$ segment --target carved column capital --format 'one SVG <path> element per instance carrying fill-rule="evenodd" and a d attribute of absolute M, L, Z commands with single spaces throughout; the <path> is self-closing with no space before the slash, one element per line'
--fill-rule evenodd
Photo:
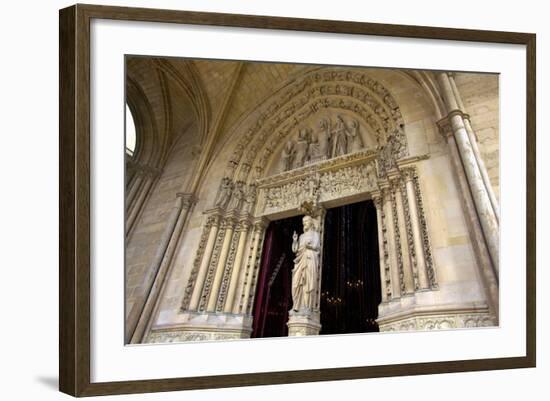
<path fill-rule="evenodd" d="M 260 233 L 266 229 L 269 223 L 269 220 L 266 218 L 262 217 L 255 220 L 254 221 L 254 232 L 256 233 Z"/>
<path fill-rule="evenodd" d="M 383 196 L 381 191 L 373 191 L 372 193 L 371 191 L 371 196 L 376 208 L 379 209 L 382 205 L 383 200 Z"/>
<path fill-rule="evenodd" d="M 221 217 L 219 214 L 216 214 L 209 216 L 207 219 L 206 225 L 210 227 L 215 226 L 215 227 L 219 227 L 221 222 Z"/>
<path fill-rule="evenodd" d="M 224 218 L 222 223 L 222 227 L 227 228 L 233 228 L 237 225 L 238 221 L 234 216 L 228 216 Z"/>
<path fill-rule="evenodd" d="M 386 183 L 380 188 L 382 199 L 383 200 L 385 201 L 390 195 L 391 197 L 391 188 L 389 183 L 390 182 Z"/>
<path fill-rule="evenodd" d="M 408 168 L 401 169 L 401 174 L 406 183 L 409 182 L 411 182 L 414 178 L 416 174 L 416 172 L 414 168 L 412 167 L 406 167 Z"/>
<path fill-rule="evenodd" d="M 181 200 L 182 208 L 187 209 L 189 209 L 197 200 L 194 195 L 193 193 L 186 193 L 178 192 L 177 194 L 176 192 L 176 197 Z"/>
<path fill-rule="evenodd" d="M 248 220 L 240 220 L 238 224 L 236 230 L 236 231 L 240 232 L 244 232 L 248 230 L 251 226 L 252 225 L 250 221 Z"/>
<path fill-rule="evenodd" d="M 448 117 L 444 117 L 436 122 L 436 124 L 438 127 L 440 133 L 446 140 L 453 135 L 453 130 L 450 121 Z"/>

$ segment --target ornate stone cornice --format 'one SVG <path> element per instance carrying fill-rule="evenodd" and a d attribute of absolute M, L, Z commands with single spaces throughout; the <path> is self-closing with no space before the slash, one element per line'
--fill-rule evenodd
<path fill-rule="evenodd" d="M 402 169 L 406 167 L 411 166 L 421 161 L 422 161 L 426 160 L 430 158 L 430 154 L 425 154 L 421 155 L 417 155 L 410 157 L 404 158 L 400 160 L 397 161 L 397 165 L 399 169 Z"/>

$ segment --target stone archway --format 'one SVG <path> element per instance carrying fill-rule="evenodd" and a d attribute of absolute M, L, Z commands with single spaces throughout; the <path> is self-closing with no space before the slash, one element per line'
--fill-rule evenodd
<path fill-rule="evenodd" d="M 187 315 L 190 329 L 199 322 L 224 335 L 247 337 L 250 331 L 250 316 L 258 273 L 265 229 L 269 221 L 300 213 L 300 207 L 305 203 L 320 209 L 372 198 L 377 206 L 379 231 L 381 283 L 385 303 L 416 291 L 437 288 L 430 247 L 414 163 L 428 156 L 410 158 L 400 109 L 388 90 L 364 73 L 340 68 L 325 68 L 306 73 L 266 103 L 247 128 L 240 127 L 245 133 L 236 144 L 212 207 L 204 212 L 207 217 L 181 307 L 182 314 Z M 276 166 L 284 152 L 284 144 L 294 140 L 316 120 L 335 120 L 335 115 L 348 134 L 352 127 L 361 132 L 363 146 L 349 149 L 297 164 L 278 172 Z"/>

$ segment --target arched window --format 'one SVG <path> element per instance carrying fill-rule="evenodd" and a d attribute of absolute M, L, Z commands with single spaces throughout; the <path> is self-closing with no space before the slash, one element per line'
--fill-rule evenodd
<path fill-rule="evenodd" d="M 133 156 L 135 150 L 136 142 L 136 131 L 133 116 L 127 104 L 126 105 L 125 117 L 126 121 L 125 127 L 126 125 L 125 140 L 126 152 L 129 156 Z"/>

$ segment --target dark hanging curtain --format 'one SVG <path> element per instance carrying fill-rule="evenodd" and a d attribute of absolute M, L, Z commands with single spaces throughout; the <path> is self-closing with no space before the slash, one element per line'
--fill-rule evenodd
<path fill-rule="evenodd" d="M 336 334 L 370 332 L 379 331 L 378 326 L 375 320 L 378 315 L 378 306 L 381 300 L 381 293 L 376 210 L 372 201 L 366 201 L 327 210 L 325 222 L 323 244 L 323 256 L 321 290 L 321 334 Z"/>
<path fill-rule="evenodd" d="M 288 320 L 288 311 L 292 306 L 291 283 L 291 273 L 293 266 L 294 255 L 291 248 L 293 231 L 302 234 L 302 215 L 290 218 L 271 222 L 266 230 L 253 309 L 253 325 L 252 338 L 267 337 L 279 337 L 288 335 L 288 329 L 286 324 Z"/>

